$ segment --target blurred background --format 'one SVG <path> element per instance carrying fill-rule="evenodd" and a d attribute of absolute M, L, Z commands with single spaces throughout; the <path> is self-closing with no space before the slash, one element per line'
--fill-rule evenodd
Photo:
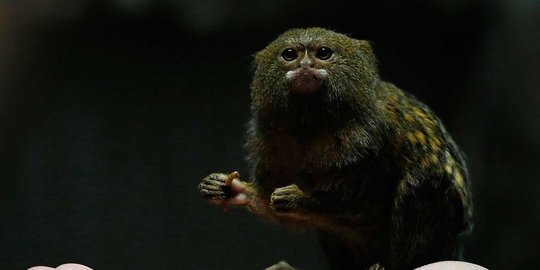
<path fill-rule="evenodd" d="M 0 4 L 0 217 L 0 269 L 25 269 L 33 265 L 58 265 L 65 262 L 79 262 L 97 269 L 261 269 L 283 259 L 306 270 L 328 269 L 313 232 L 293 232 L 256 218 L 242 209 L 232 209 L 227 213 L 204 202 L 195 190 L 200 179 L 211 172 L 237 170 L 247 176 L 243 150 L 244 128 L 249 116 L 250 63 L 252 55 L 285 30 L 294 27 L 320 26 L 372 41 L 380 62 L 381 76 L 420 98 L 438 114 L 468 156 L 476 208 L 475 229 L 466 246 L 465 260 L 493 269 L 529 269 L 539 265 L 538 246 L 540 239 L 540 73 L 540 1 L 530 0 L 441 0 L 423 1 L 385 0 L 366 3 L 341 1 L 149 0 L 82 0 L 14 1 L 2 0 Z"/>

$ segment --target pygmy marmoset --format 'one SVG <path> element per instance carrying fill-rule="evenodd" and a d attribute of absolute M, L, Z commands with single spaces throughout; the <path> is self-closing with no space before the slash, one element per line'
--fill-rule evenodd
<path fill-rule="evenodd" d="M 210 202 L 246 205 L 253 213 L 289 226 L 314 229 L 319 232 L 320 241 L 333 269 L 409 269 L 440 260 L 454 260 L 459 258 L 460 248 L 459 237 L 471 227 L 472 208 L 467 171 L 462 154 L 440 121 L 428 107 L 390 83 L 380 80 L 376 60 L 370 43 L 322 28 L 290 29 L 255 55 L 253 80 L 251 86 L 251 118 L 248 128 L 247 146 L 253 181 L 249 182 L 240 181 L 237 174 L 214 173 L 203 179 L 199 186 L 200 194 Z"/>

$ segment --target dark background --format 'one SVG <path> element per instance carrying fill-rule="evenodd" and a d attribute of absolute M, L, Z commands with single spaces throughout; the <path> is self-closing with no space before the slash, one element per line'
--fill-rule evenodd
<path fill-rule="evenodd" d="M 312 231 L 296 233 L 261 220 L 238 208 L 225 213 L 200 199 L 195 188 L 202 177 L 211 172 L 238 170 L 247 176 L 242 147 L 249 110 L 250 56 L 285 30 L 293 27 L 322 26 L 372 41 L 379 58 L 382 77 L 419 97 L 433 108 L 468 155 L 476 209 L 475 231 L 467 241 L 466 260 L 494 269 L 529 269 L 539 266 L 538 247 L 540 240 L 540 173 L 540 72 L 540 2 L 533 0 L 458 1 L 391 1 L 354 2 L 292 1 L 189 0 L 181 1 L 120 0 L 110 1 L 72 0 L 28 1 L 0 1 L 0 219 L 0 269 L 25 269 L 33 265 L 56 265 L 66 262 L 79 262 L 97 269 L 261 269 L 283 258 L 305 270 L 328 269 Z"/>

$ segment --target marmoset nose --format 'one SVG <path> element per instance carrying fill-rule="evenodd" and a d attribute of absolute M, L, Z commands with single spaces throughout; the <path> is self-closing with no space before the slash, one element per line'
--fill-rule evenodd
<path fill-rule="evenodd" d="M 309 55 L 307 51 L 306 51 L 303 56 L 300 62 L 301 67 L 313 67 L 314 62 L 313 61 Z"/>

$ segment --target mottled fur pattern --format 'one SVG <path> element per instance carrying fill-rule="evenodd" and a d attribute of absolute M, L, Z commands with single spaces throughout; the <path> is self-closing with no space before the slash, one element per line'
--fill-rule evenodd
<path fill-rule="evenodd" d="M 472 206 L 467 172 L 462 154 L 439 120 L 429 108 L 411 96 L 379 78 L 375 56 L 369 43 L 321 28 L 290 29 L 257 54 L 254 63 L 255 70 L 252 85 L 252 118 L 249 123 L 247 147 L 254 181 L 249 184 L 252 196 L 249 207 L 255 213 L 293 227 L 312 228 L 320 232 L 322 243 L 333 269 L 347 269 L 352 264 L 355 269 L 366 269 L 373 265 L 387 269 L 410 269 L 435 261 L 458 258 L 459 236 L 471 226 Z M 316 67 L 326 69 L 328 76 L 321 91 L 308 95 L 292 92 L 284 75 L 290 68 L 282 63 L 279 58 L 284 48 L 293 47 L 308 51 L 316 49 L 326 45 L 334 51 L 331 61 L 318 63 Z"/>

